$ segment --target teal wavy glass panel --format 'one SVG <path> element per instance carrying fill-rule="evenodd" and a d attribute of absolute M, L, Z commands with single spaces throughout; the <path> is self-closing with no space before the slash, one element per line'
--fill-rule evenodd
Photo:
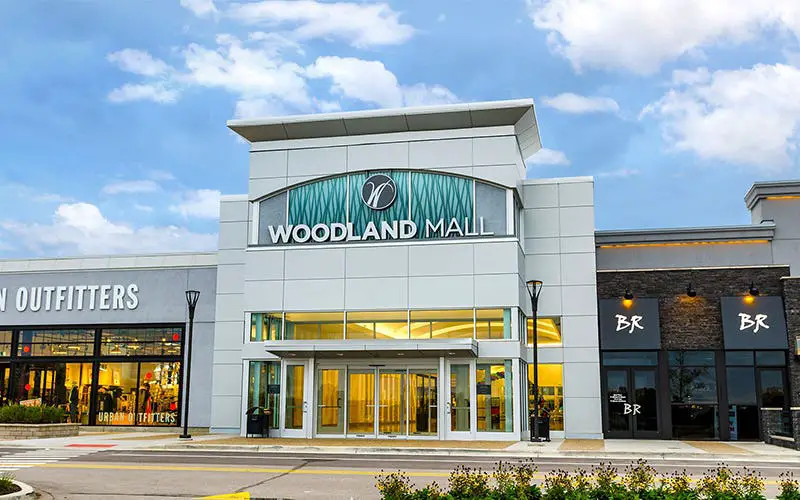
<path fill-rule="evenodd" d="M 423 172 L 411 172 L 411 205 L 412 219 L 417 225 L 419 238 L 425 238 L 425 223 L 426 219 L 435 224 L 441 219 L 445 219 L 445 229 L 452 218 L 458 219 L 460 227 L 465 231 L 464 222 L 465 218 L 469 219 L 470 230 L 472 229 L 473 209 L 473 180 L 453 176 Z M 439 237 L 432 234 L 431 237 Z"/>
<path fill-rule="evenodd" d="M 339 176 L 304 185 L 290 190 L 289 197 L 289 224 L 306 224 L 310 226 L 321 223 L 328 224 L 336 222 L 346 223 L 346 206 L 347 176 Z"/>
<path fill-rule="evenodd" d="M 349 221 L 353 223 L 354 233 L 361 235 L 368 222 L 374 222 L 380 232 L 380 221 L 388 222 L 408 219 L 409 200 L 408 185 L 408 172 L 402 171 L 384 171 L 380 172 L 361 173 L 350 175 L 350 194 Z M 383 174 L 389 176 L 395 183 L 397 190 L 395 201 L 391 206 L 384 210 L 373 210 L 364 203 L 361 196 L 361 190 L 367 178 L 376 174 Z"/>

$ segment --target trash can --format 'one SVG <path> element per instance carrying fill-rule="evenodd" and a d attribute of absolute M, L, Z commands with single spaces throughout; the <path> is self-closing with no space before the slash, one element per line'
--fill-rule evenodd
<path fill-rule="evenodd" d="M 550 420 L 549 416 L 540 416 L 538 420 L 538 430 L 539 438 L 545 441 L 550 442 Z M 531 415 L 529 423 L 530 435 L 531 442 L 534 440 L 534 424 L 535 416 Z"/>
<path fill-rule="evenodd" d="M 250 437 L 252 435 L 260 435 L 263 437 L 268 436 L 268 429 L 267 412 L 270 411 L 260 407 L 250 407 L 246 413 L 247 418 L 246 431 L 246 437 Z"/>

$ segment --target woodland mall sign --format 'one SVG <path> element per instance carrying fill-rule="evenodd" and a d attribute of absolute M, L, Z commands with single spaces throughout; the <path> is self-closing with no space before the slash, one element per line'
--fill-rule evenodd
<path fill-rule="evenodd" d="M 282 243 L 333 242 L 397 240 L 411 239 L 423 234 L 425 238 L 439 237 L 438 238 L 481 236 L 494 236 L 493 232 L 486 230 L 483 217 L 477 217 L 475 231 L 469 217 L 462 219 L 453 217 L 434 220 L 424 219 L 424 227 L 419 227 L 415 221 L 406 219 L 375 222 L 369 220 L 364 227 L 355 228 L 352 222 L 321 223 L 310 226 L 306 224 L 268 225 L 269 238 L 273 244 Z M 382 174 L 373 174 L 365 180 L 360 190 L 362 203 L 374 211 L 380 212 L 387 209 L 393 205 L 397 197 L 398 188 L 394 180 L 389 176 Z"/>
<path fill-rule="evenodd" d="M 139 304 L 139 288 L 137 284 L 131 283 L 127 285 L 114 284 L 92 285 L 71 285 L 18 287 L 10 296 L 8 288 L 0 288 L 0 313 L 5 312 L 7 307 L 14 307 L 19 312 L 61 311 L 106 310 L 135 310 Z M 13 305 L 8 304 L 8 300 L 14 300 Z"/>

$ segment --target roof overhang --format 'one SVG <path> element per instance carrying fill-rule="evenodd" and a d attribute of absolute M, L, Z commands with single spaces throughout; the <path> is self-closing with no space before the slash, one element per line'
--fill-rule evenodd
<path fill-rule="evenodd" d="M 233 120 L 226 122 L 229 128 L 251 143 L 259 142 L 407 132 L 416 132 L 502 126 L 514 126 L 523 155 L 527 158 L 541 148 L 539 133 L 532 99 L 454 104 L 448 105 L 360 111 Z"/>
<path fill-rule="evenodd" d="M 654 245 L 711 244 L 759 243 L 769 242 L 774 238 L 775 224 L 767 222 L 755 225 L 727 226 L 697 228 L 688 228 L 596 231 L 595 236 L 595 243 L 598 248 Z"/>
<path fill-rule="evenodd" d="M 331 341 L 327 340 L 311 341 L 306 340 L 266 342 L 265 351 L 281 358 L 327 358 L 331 359 L 348 358 L 385 359 L 436 358 L 444 356 L 452 358 L 472 358 L 477 357 L 478 351 L 477 342 L 472 339 L 453 339 L 444 341 L 431 340 L 413 341 L 400 340 L 348 341 Z"/>
<path fill-rule="evenodd" d="M 753 184 L 745 196 L 745 202 L 749 210 L 753 210 L 756 204 L 762 199 L 776 198 L 778 199 L 795 198 L 800 199 L 800 181 L 774 181 L 770 182 L 758 182 Z"/>

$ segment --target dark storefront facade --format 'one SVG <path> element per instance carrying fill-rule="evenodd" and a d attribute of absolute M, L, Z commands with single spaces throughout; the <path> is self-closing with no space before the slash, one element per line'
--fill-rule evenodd
<path fill-rule="evenodd" d="M 599 315 L 601 354 L 601 382 L 604 435 L 609 438 L 760 440 L 759 408 L 788 408 L 790 404 L 790 375 L 798 372 L 798 366 L 788 347 L 795 342 L 787 329 L 783 278 L 789 275 L 789 268 L 782 266 L 744 268 L 672 270 L 614 271 L 598 272 Z"/>
<path fill-rule="evenodd" d="M 178 425 L 180 419 L 181 365 L 184 341 L 184 325 L 143 325 L 121 326 L 115 325 L 107 327 L 29 328 L 0 331 L 3 340 L 10 340 L 0 364 L 3 400 L 31 405 L 47 405 L 63 407 L 70 421 L 87 425 L 160 426 Z"/>
<path fill-rule="evenodd" d="M 16 402 L 28 406 L 48 405 L 64 408 L 67 421 L 93 426 L 141 426 L 160 427 L 181 425 L 187 324 L 186 290 L 193 289 L 201 293 L 193 330 L 192 411 L 189 426 L 207 427 L 210 408 L 210 373 L 206 368 L 211 362 L 209 345 L 213 332 L 216 279 L 215 256 L 176 254 L 172 256 L 107 257 L 100 264 L 89 258 L 25 263 L 31 272 L 0 272 L 0 398 L 3 404 Z M 192 265 L 203 258 L 209 265 Z"/>

